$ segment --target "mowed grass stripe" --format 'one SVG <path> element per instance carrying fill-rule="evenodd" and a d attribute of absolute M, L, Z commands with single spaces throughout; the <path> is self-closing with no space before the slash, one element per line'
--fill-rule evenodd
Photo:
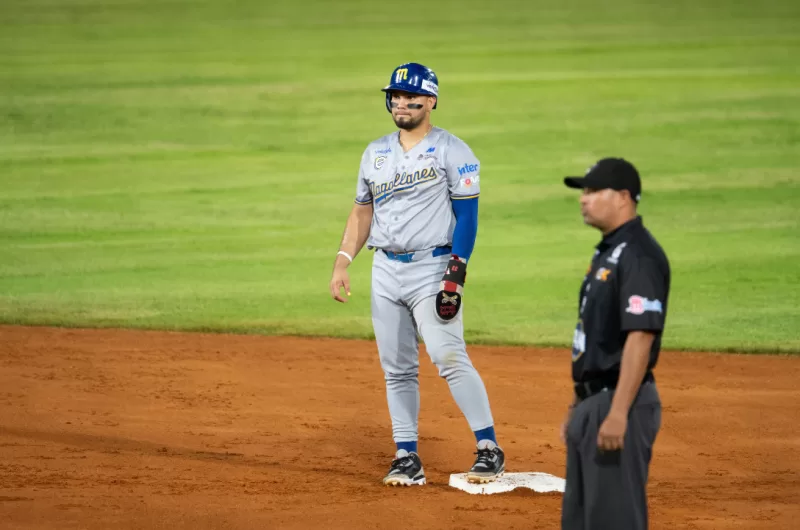
<path fill-rule="evenodd" d="M 330 267 L 352 199 L 360 154 L 369 140 L 393 130 L 379 92 L 393 66 L 410 59 L 429 63 L 440 75 L 442 93 L 435 121 L 469 142 L 482 161 L 481 225 L 467 289 L 467 336 L 471 342 L 569 345 L 574 325 L 578 287 L 598 234 L 580 223 L 576 194 L 560 184 L 564 174 L 579 174 L 600 156 L 623 155 L 638 163 L 645 180 L 641 214 L 669 253 L 675 277 L 665 347 L 773 351 L 800 351 L 797 215 L 800 129 L 799 5 L 769 0 L 754 5 L 713 0 L 649 6 L 624 0 L 601 4 L 581 0 L 558 6 L 536 2 L 409 2 L 407 9 L 425 8 L 427 16 L 412 28 L 396 23 L 396 9 L 362 0 L 331 3 L 313 0 L 292 3 L 184 1 L 7 1 L 0 8 L 0 288 L 0 321 L 20 323 L 141 327 L 370 337 L 368 252 L 352 265 L 353 299 L 345 306 L 333 304 L 326 293 Z"/>

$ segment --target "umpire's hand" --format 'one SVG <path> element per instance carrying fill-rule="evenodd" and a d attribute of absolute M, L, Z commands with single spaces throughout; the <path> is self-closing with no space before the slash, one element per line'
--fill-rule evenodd
<path fill-rule="evenodd" d="M 571 420 L 572 415 L 574 408 L 574 404 L 571 404 L 569 407 L 564 419 L 561 425 L 560 430 L 560 440 L 563 444 L 567 445 L 567 433 L 569 424 Z"/>
<path fill-rule="evenodd" d="M 601 425 L 598 434 L 597 444 L 599 449 L 607 451 L 623 450 L 624 443 L 624 439 L 627 426 L 627 419 L 626 415 L 615 411 L 612 409 L 607 416 Z"/>

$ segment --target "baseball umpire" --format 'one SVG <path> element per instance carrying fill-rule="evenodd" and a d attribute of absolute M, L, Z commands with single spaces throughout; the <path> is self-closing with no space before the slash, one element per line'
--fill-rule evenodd
<path fill-rule="evenodd" d="M 584 189 L 579 201 L 584 222 L 603 233 L 580 289 L 578 319 L 573 339 L 572 362 L 574 397 L 562 429 L 562 438 L 567 445 L 566 486 L 562 509 L 562 528 L 572 530 L 615 529 L 635 530 L 648 528 L 646 486 L 653 445 L 661 423 L 661 405 L 653 374 L 658 358 L 665 322 L 670 284 L 670 267 L 665 253 L 646 228 L 637 212 L 641 191 L 640 176 L 632 164 L 621 158 L 606 158 L 599 161 L 582 177 L 565 177 L 567 187 Z"/>
<path fill-rule="evenodd" d="M 430 356 L 475 435 L 477 443 L 477 459 L 467 474 L 468 481 L 480 483 L 496 480 L 505 470 L 505 455 L 497 443 L 489 401 L 483 381 L 468 356 L 463 335 L 462 298 L 467 266 L 477 237 L 480 163 L 466 143 L 430 122 L 430 116 L 438 101 L 438 78 L 432 70 L 415 62 L 396 67 L 385 89 L 385 104 L 399 130 L 369 143 L 362 156 L 355 199 L 334 264 L 330 285 L 331 297 L 343 303 L 342 287 L 349 297 L 348 267 L 365 243 L 375 251 L 372 270 L 371 313 L 380 361 L 383 371 L 396 451 L 384 485 L 421 485 L 427 482 L 418 452 L 418 419 L 420 407 L 418 335 L 422 337 Z"/>

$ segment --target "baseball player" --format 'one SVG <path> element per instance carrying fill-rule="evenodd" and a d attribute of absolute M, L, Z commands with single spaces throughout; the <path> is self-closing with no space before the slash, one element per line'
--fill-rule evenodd
<path fill-rule="evenodd" d="M 562 510 L 562 529 L 569 530 L 615 529 L 637 530 L 648 528 L 646 486 L 653 445 L 661 424 L 661 404 L 653 373 L 658 359 L 667 310 L 670 285 L 670 266 L 664 251 L 645 227 L 636 210 L 641 191 L 640 177 L 634 166 L 624 159 L 606 158 L 597 162 L 584 177 L 566 177 L 565 185 L 584 190 L 580 200 L 583 222 L 600 230 L 603 235 L 581 285 L 578 303 L 578 320 L 573 339 L 572 368 L 574 398 L 562 429 L 562 438 L 567 444 L 566 484 Z"/>
<path fill-rule="evenodd" d="M 448 132 L 431 125 L 429 116 L 438 103 L 438 79 L 434 72 L 421 64 L 407 63 L 396 68 L 384 90 L 386 106 L 399 130 L 369 143 L 362 156 L 356 189 L 355 203 L 348 218 L 330 282 L 331 296 L 341 303 L 351 294 L 347 269 L 365 243 L 374 252 L 372 272 L 371 313 L 380 361 L 385 377 L 388 405 L 396 448 L 395 457 L 383 481 L 385 485 L 425 485 L 426 479 L 418 451 L 418 417 L 420 408 L 418 335 L 424 342 L 428 352 L 477 438 L 477 459 L 467 475 L 470 482 L 481 483 L 495 481 L 505 470 L 505 455 L 497 443 L 488 397 L 483 381 L 469 359 L 463 337 L 462 296 L 468 262 L 474 247 L 477 231 L 480 163 L 466 143 Z"/>

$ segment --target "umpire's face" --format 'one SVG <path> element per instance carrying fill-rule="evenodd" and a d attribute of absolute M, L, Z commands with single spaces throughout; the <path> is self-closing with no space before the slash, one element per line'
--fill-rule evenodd
<path fill-rule="evenodd" d="M 625 209 L 629 206 L 630 196 L 629 192 L 625 190 L 619 191 L 608 188 L 604 189 L 584 188 L 583 193 L 580 198 L 581 211 L 585 224 L 595 227 L 605 233 L 610 229 L 618 225 L 620 217 L 624 215 Z"/>
<path fill-rule="evenodd" d="M 421 125 L 425 120 L 427 115 L 432 109 L 435 102 L 435 98 L 429 96 L 404 92 L 394 91 L 391 95 L 392 116 L 397 126 L 402 129 L 411 130 L 415 129 Z"/>

